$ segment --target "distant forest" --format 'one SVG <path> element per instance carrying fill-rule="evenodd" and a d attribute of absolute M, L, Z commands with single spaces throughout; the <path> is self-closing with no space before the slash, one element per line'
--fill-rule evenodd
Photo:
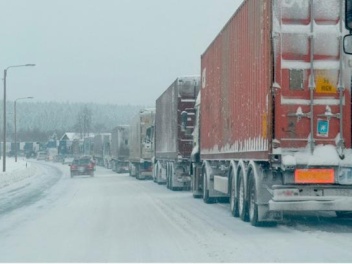
<path fill-rule="evenodd" d="M 142 109 L 151 106 L 121 105 L 86 103 L 70 103 L 48 102 L 33 102 L 17 101 L 16 105 L 17 141 L 46 141 L 55 133 L 59 139 L 65 132 L 90 133 L 109 132 L 118 125 L 122 125 L 129 124 L 131 119 Z M 7 102 L 7 140 L 12 141 L 14 134 L 14 102 Z M 3 117 L 3 105 L 1 101 L 0 106 L 0 131 L 2 131 Z"/>

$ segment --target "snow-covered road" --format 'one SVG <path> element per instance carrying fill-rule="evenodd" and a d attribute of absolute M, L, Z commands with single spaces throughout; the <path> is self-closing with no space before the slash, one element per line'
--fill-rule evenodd
<path fill-rule="evenodd" d="M 338 220 L 330 214 L 295 216 L 286 216 L 284 222 L 276 227 L 256 228 L 231 216 L 227 204 L 216 204 L 206 205 L 201 200 L 192 198 L 190 192 L 173 192 L 150 181 L 139 181 L 125 174 L 117 174 L 109 170 L 98 167 L 94 178 L 83 176 L 70 179 L 68 165 L 32 162 L 36 170 L 35 175 L 22 181 L 22 185 L 14 187 L 10 185 L 0 189 L 0 262 L 352 262 L 352 252 L 349 247 L 352 243 L 352 220 Z"/>

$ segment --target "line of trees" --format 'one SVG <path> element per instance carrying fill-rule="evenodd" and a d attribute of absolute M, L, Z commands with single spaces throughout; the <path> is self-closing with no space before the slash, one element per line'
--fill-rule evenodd
<path fill-rule="evenodd" d="M 66 132 L 74 132 L 79 133 L 84 136 L 90 133 L 109 132 L 118 125 L 129 124 L 130 121 L 138 112 L 142 108 L 151 106 L 115 105 L 107 105 L 91 103 L 70 103 L 48 102 L 23 102 L 17 102 L 17 109 L 16 114 L 17 118 L 17 137 L 18 141 L 45 141 L 55 133 L 60 137 Z M 13 102 L 8 102 L 7 121 L 7 137 L 10 142 L 14 136 L 14 125 L 12 109 L 13 109 Z M 0 123 L 2 125 L 2 116 L 0 116 Z M 0 101 L 0 110 L 3 104 Z M 0 125 L 0 134 L 2 134 L 2 130 Z"/>

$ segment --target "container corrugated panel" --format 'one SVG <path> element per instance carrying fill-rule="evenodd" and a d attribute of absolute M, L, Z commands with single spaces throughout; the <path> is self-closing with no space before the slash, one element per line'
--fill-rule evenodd
<path fill-rule="evenodd" d="M 187 111 L 188 115 L 187 127 L 191 130 L 193 129 L 195 120 L 194 109 L 195 100 L 199 90 L 199 77 L 181 77 L 176 79 L 160 97 L 156 101 L 155 132 L 155 149 L 156 147 L 155 155 L 157 159 L 176 159 L 180 155 L 185 158 L 189 158 L 192 150 L 192 136 L 181 130 L 181 114 L 183 111 Z"/>
<path fill-rule="evenodd" d="M 260 159 L 267 159 L 271 132 L 270 126 L 271 110 L 271 101 L 270 97 L 272 82 L 272 75 L 271 16 L 271 0 L 246 0 L 211 44 L 202 56 L 201 61 L 202 80 L 201 97 L 201 155 L 203 159 L 226 159 L 240 157 L 244 157 Z"/>
<path fill-rule="evenodd" d="M 113 129 L 111 135 L 111 155 L 113 159 L 120 160 L 128 159 L 129 155 L 129 126 L 125 125 L 126 126 L 118 126 Z"/>
<path fill-rule="evenodd" d="M 313 0 L 310 7 L 310 1 L 298 1 L 290 3 L 283 1 L 274 1 L 274 33 L 276 37 L 274 42 L 275 52 L 275 81 L 280 88 L 276 91 L 275 138 L 279 140 L 281 148 L 304 148 L 313 140 L 315 146 L 319 144 L 327 144 L 336 145 L 341 137 L 347 149 L 351 147 L 351 106 L 350 85 L 351 77 L 347 57 L 343 52 L 341 44 L 343 35 L 348 33 L 344 27 L 344 22 L 339 19 L 344 17 L 344 1 L 338 0 Z M 343 90 L 342 95 L 342 113 L 340 109 L 340 99 L 339 88 Z M 310 87 L 314 87 L 313 97 L 310 96 Z M 313 100 L 313 112 L 310 105 Z"/>
<path fill-rule="evenodd" d="M 129 138 L 130 150 L 130 155 L 129 160 L 133 162 L 139 162 L 139 161 L 141 157 L 141 148 L 140 129 L 140 115 L 138 114 L 132 118 L 130 125 L 130 134 Z"/>
<path fill-rule="evenodd" d="M 177 153 L 177 119 L 174 118 L 177 117 L 177 106 L 178 102 L 177 97 L 177 80 L 168 87 L 168 88 L 156 101 L 155 129 L 155 155 L 157 159 L 164 158 L 174 158 Z"/>
<path fill-rule="evenodd" d="M 103 136 L 101 135 L 95 135 L 93 141 L 93 151 L 94 155 L 98 157 L 102 157 L 103 155 Z"/>

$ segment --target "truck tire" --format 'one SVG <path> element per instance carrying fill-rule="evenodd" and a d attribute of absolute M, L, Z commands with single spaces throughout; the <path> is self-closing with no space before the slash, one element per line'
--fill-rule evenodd
<path fill-rule="evenodd" d="M 200 193 L 200 192 L 197 185 L 196 184 L 196 176 L 192 176 L 192 194 L 194 198 L 199 199 L 197 198 L 202 198 L 202 193 Z"/>
<path fill-rule="evenodd" d="M 238 200 L 239 212 L 239 216 L 242 221 L 248 222 L 249 220 L 248 216 L 247 203 L 245 197 L 246 192 L 245 188 L 243 171 L 241 171 L 240 174 L 238 185 L 238 191 L 239 197 L 238 195 L 239 201 Z"/>
<path fill-rule="evenodd" d="M 170 189 L 170 174 L 169 169 L 169 165 L 167 162 L 166 167 L 166 185 L 167 189 Z"/>
<path fill-rule="evenodd" d="M 173 163 L 170 163 L 170 178 L 169 176 L 170 180 L 170 190 L 175 191 L 179 189 L 176 187 L 174 187 L 173 183 L 173 179 L 175 172 L 174 174 L 174 170 L 173 167 L 174 169 Z"/>
<path fill-rule="evenodd" d="M 231 214 L 235 217 L 239 217 L 239 211 L 238 202 L 238 198 L 235 197 L 238 196 L 238 193 L 236 189 L 236 178 L 234 173 L 232 169 L 231 174 L 231 181 L 230 198 L 230 206 Z"/>
<path fill-rule="evenodd" d="M 158 166 L 156 163 L 153 168 L 153 182 L 157 183 L 158 182 L 157 178 L 158 180 Z"/>
<path fill-rule="evenodd" d="M 257 198 L 257 194 L 255 180 L 253 173 L 253 171 L 252 171 L 249 178 L 249 186 L 248 191 L 249 189 L 248 202 L 249 220 L 252 226 L 259 226 L 261 222 L 259 221 L 258 220 L 258 206 L 256 202 Z"/>
<path fill-rule="evenodd" d="M 204 203 L 209 204 L 214 202 L 214 199 L 210 198 L 209 196 L 209 192 L 207 184 L 207 177 L 206 173 L 203 168 L 203 199 Z"/>
<path fill-rule="evenodd" d="M 160 185 L 164 184 L 165 182 L 164 183 L 161 177 L 163 170 L 162 172 L 162 168 L 161 166 L 158 170 L 158 175 L 157 173 L 158 178 L 157 179 L 157 183 Z"/>
<path fill-rule="evenodd" d="M 136 179 L 140 180 L 140 173 L 139 164 L 137 168 L 136 166 L 135 174 L 136 173 L 135 175 Z"/>

